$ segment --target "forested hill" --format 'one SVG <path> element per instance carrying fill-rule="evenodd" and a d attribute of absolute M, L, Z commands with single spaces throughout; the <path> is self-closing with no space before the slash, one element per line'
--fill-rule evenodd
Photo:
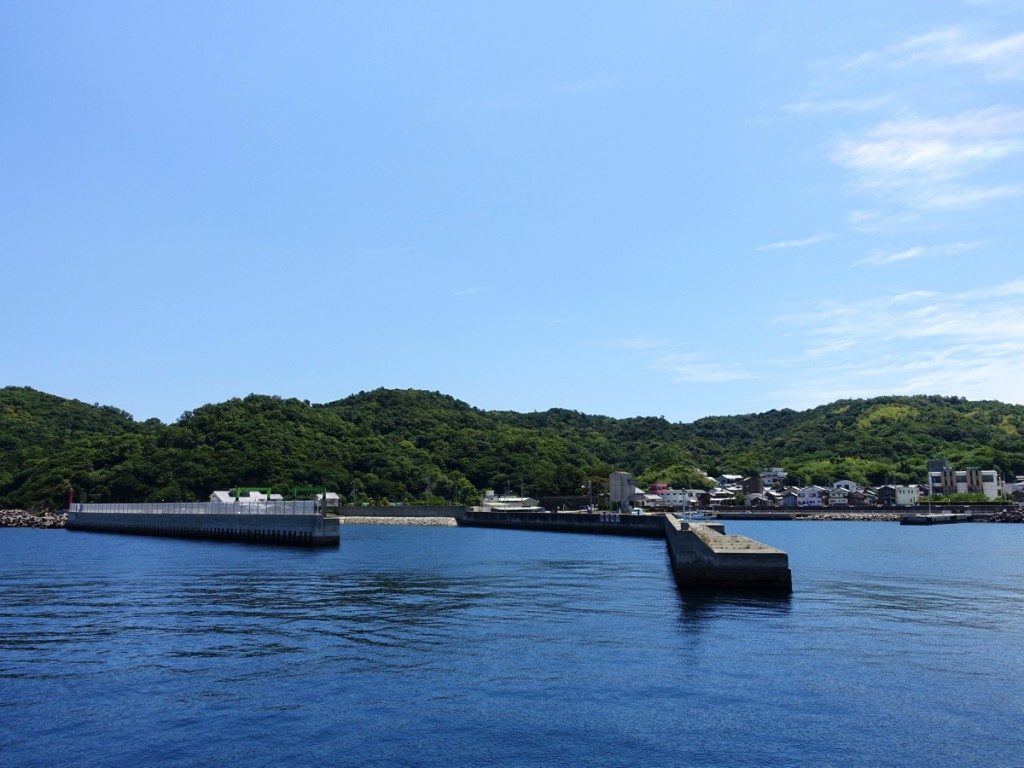
<path fill-rule="evenodd" d="M 928 457 L 946 457 L 957 466 L 978 465 L 1024 474 L 1024 406 L 932 396 L 894 397 L 840 401 L 805 411 L 775 410 L 759 414 L 706 418 L 683 424 L 656 418 L 615 419 L 559 409 L 535 413 L 484 411 L 442 394 L 415 390 L 374 390 L 326 404 L 258 395 L 200 407 L 168 425 L 154 419 L 140 423 L 117 408 L 85 404 L 25 388 L 0 388 L 0 506 L 60 505 L 70 487 L 88 500 L 205 499 L 211 490 L 243 485 L 273 486 L 284 491 L 297 485 L 317 484 L 369 501 L 471 502 L 483 487 L 523 489 L 534 495 L 577 492 L 588 478 L 604 480 L 612 469 L 629 469 L 645 481 L 664 480 L 679 486 L 700 482 L 695 466 L 714 475 L 724 472 L 748 473 L 765 466 L 783 466 L 804 484 L 846 478 L 861 482 L 922 481 Z"/>

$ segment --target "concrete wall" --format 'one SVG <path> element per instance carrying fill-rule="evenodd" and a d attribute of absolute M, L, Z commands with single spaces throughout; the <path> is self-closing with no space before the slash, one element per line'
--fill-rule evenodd
<path fill-rule="evenodd" d="M 787 553 L 746 537 L 726 535 L 722 524 L 689 524 L 678 520 L 672 514 L 663 517 L 666 541 L 674 573 L 678 582 L 684 586 L 743 587 L 791 591 L 791 575 Z"/>
<path fill-rule="evenodd" d="M 226 514 L 158 514 L 85 512 L 70 510 L 66 528 L 73 530 L 254 542 L 307 546 L 338 545 L 340 541 L 339 519 L 314 515 Z"/>
<path fill-rule="evenodd" d="M 373 517 L 452 517 L 457 518 L 469 508 L 464 506 L 390 506 L 386 507 L 376 506 L 346 506 L 327 509 L 328 514 L 336 514 L 340 516 Z"/>
<path fill-rule="evenodd" d="M 457 519 L 460 526 L 483 527 L 580 533 L 593 533 L 661 538 L 664 534 L 664 525 L 660 516 L 648 515 L 630 515 L 606 512 L 602 513 L 564 513 L 486 512 L 470 510 Z"/>

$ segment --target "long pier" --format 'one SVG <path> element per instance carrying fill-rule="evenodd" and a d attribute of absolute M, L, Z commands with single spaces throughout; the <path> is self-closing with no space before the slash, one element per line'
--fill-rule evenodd
<path fill-rule="evenodd" d="M 68 510 L 67 528 L 71 530 L 259 543 L 299 546 L 338 546 L 340 539 L 340 519 L 321 515 L 313 501 L 270 501 L 272 502 L 221 504 L 212 502 L 192 503 L 89 504 L 73 503 Z"/>
<path fill-rule="evenodd" d="M 631 515 L 606 512 L 598 513 L 565 513 L 478 511 L 467 509 L 456 519 L 460 526 L 650 537 L 665 539 L 674 575 L 680 586 L 774 591 L 787 593 L 792 591 L 792 578 L 786 552 L 744 536 L 726 534 L 723 523 L 714 522 L 703 524 L 680 521 L 674 514 L 654 515 Z"/>

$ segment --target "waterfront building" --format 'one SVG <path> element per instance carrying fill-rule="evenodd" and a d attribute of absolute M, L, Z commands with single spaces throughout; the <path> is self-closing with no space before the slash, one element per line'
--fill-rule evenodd
<path fill-rule="evenodd" d="M 927 484 L 930 494 L 982 494 L 991 499 L 995 499 L 1004 494 L 1004 486 L 1002 478 L 996 470 L 983 470 L 978 467 L 970 467 L 960 470 L 947 466 L 944 470 L 929 471 Z"/>
<path fill-rule="evenodd" d="M 811 485 L 801 489 L 798 493 L 798 506 L 803 507 L 820 507 L 828 504 L 829 496 L 829 492 L 827 488 L 815 485 Z"/>
<path fill-rule="evenodd" d="M 513 496 L 509 495 L 497 496 L 492 489 L 485 489 L 480 505 L 485 511 L 506 512 L 544 512 L 537 499 L 523 496 Z"/>
<path fill-rule="evenodd" d="M 896 487 L 888 484 L 878 487 L 876 490 L 876 499 L 878 504 L 884 506 L 894 506 L 896 503 Z"/>
<path fill-rule="evenodd" d="M 829 506 L 835 507 L 842 506 L 847 506 L 849 503 L 849 496 L 851 492 L 844 486 L 840 485 L 838 486 L 834 485 L 829 494 Z"/>
<path fill-rule="evenodd" d="M 919 488 L 915 485 L 897 485 L 895 488 L 895 504 L 898 506 L 913 506 L 917 504 L 919 499 Z"/>
<path fill-rule="evenodd" d="M 832 489 L 843 489 L 848 492 L 858 491 L 862 490 L 862 486 L 852 480 L 842 479 L 844 480 L 839 480 L 832 483 Z"/>
<path fill-rule="evenodd" d="M 642 505 L 645 500 L 645 494 L 636 484 L 634 477 L 630 472 L 616 471 L 609 474 L 609 501 L 612 506 L 624 509 Z"/>
<path fill-rule="evenodd" d="M 760 470 L 759 475 L 765 484 L 770 485 L 784 482 L 788 475 L 788 474 L 782 467 L 771 467 Z"/>
<path fill-rule="evenodd" d="M 761 494 L 764 490 L 764 483 L 759 475 L 753 475 L 745 478 L 741 481 L 742 492 L 747 495 L 756 494 Z"/>
<path fill-rule="evenodd" d="M 658 494 L 661 504 L 666 506 L 683 508 L 691 506 L 698 506 L 700 489 L 679 489 L 667 488 L 666 490 Z"/>

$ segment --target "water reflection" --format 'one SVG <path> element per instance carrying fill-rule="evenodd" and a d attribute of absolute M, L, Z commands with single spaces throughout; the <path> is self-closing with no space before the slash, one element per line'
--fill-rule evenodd
<path fill-rule="evenodd" d="M 703 623 L 715 618 L 745 616 L 754 619 L 761 617 L 777 617 L 789 615 L 791 609 L 792 595 L 788 593 L 759 592 L 754 590 L 721 589 L 678 586 L 678 602 L 680 609 L 680 623 L 687 630 L 692 629 L 692 625 Z"/>

